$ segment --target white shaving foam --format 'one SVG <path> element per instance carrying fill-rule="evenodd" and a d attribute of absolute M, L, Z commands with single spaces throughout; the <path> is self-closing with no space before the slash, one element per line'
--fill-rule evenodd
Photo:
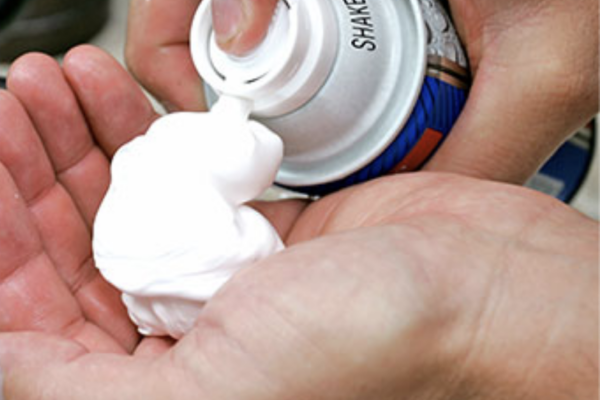
<path fill-rule="evenodd" d="M 223 97 L 209 113 L 174 113 L 158 119 L 145 134 L 133 140 L 118 151 L 112 162 L 112 182 L 96 218 L 94 227 L 93 246 L 96 265 L 107 280 L 121 291 L 131 318 L 145 335 L 167 335 L 178 339 L 192 328 L 204 305 L 237 271 L 282 249 L 283 245 L 276 231 L 262 215 L 244 204 L 262 194 L 273 182 L 283 156 L 283 145 L 278 136 L 257 122 L 249 121 L 250 105 L 239 99 Z"/>

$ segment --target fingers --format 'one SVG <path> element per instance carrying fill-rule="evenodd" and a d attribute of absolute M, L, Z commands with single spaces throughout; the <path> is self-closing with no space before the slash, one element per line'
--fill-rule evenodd
<path fill-rule="evenodd" d="M 45 165 L 38 166 L 39 160 L 47 160 L 39 149 L 33 129 L 24 111 L 16 99 L 7 92 L 0 92 L 0 116 L 5 122 L 0 128 L 0 224 L 2 231 L 0 238 L 0 304 L 2 304 L 2 318 L 0 318 L 0 331 L 32 330 L 53 331 L 60 330 L 83 318 L 74 299 L 56 272 L 51 262 L 44 252 L 42 239 L 39 235 L 33 218 L 27 207 L 28 196 L 37 195 L 40 181 L 28 177 L 47 174 L 52 170 Z M 31 157 L 24 157 L 28 150 L 32 152 Z M 49 178 L 49 185 L 53 186 L 53 180 Z M 25 169 L 28 163 L 32 169 Z M 31 288 L 44 288 L 37 291 Z"/>
<path fill-rule="evenodd" d="M 0 238 L 0 302 L 2 309 L 0 316 L 0 332 L 36 331 L 52 333 L 73 339 L 90 349 L 117 352 L 123 352 L 122 348 L 108 335 L 86 321 L 76 301 L 54 267 L 53 263 L 44 251 L 44 247 L 35 227 L 35 223 L 17 187 L 6 169 L 0 165 L 0 224 L 2 231 Z M 0 98 L 0 109 L 5 101 Z"/>
<path fill-rule="evenodd" d="M 27 113 L 18 100 L 11 93 L 4 91 L 0 91 L 0 132 L 0 161 L 9 169 L 20 191 L 19 195 L 24 197 L 25 202 L 31 202 L 53 186 L 55 181 L 52 167 L 46 155 L 42 144 L 35 133 L 35 129 L 28 117 Z"/>
<path fill-rule="evenodd" d="M 71 51 L 66 55 L 63 66 L 64 73 L 80 104 L 84 115 L 96 140 L 109 158 L 115 153 L 118 148 L 135 137 L 144 133 L 157 116 L 150 103 L 139 87 L 127 72 L 120 66 L 116 60 L 101 50 L 90 46 L 81 46 Z"/>
<path fill-rule="evenodd" d="M 248 52 L 260 44 L 268 30 L 276 5 L 279 0 L 213 0 L 212 6 L 213 16 L 213 24 L 219 46 L 227 52 L 237 55 L 242 55 Z"/>
<path fill-rule="evenodd" d="M 0 281 L 4 281 L 14 274 L 19 267 L 39 255 L 43 250 L 42 243 L 29 214 L 23 199 L 23 194 L 18 188 L 6 167 L 0 163 L 0 223 L 2 227 L 0 238 Z M 0 90 L 0 117 L 5 117 L 4 111 L 13 107 L 14 99 L 7 93 Z M 0 127 L 0 138 L 4 137 L 5 133 L 18 128 L 15 124 L 8 124 Z M 0 150 L 5 150 L 5 146 L 0 146 Z M 7 159 L 1 153 L 2 158 Z"/>
<path fill-rule="evenodd" d="M 182 110 L 196 111 L 205 109 L 202 84 L 198 74 L 192 62 L 189 47 L 189 34 L 193 16 L 201 0 L 188 0 L 175 2 L 168 0 L 133 0 L 131 3 L 126 50 L 126 59 L 129 68 L 141 84 L 155 96 L 169 111 Z"/>
<path fill-rule="evenodd" d="M 47 177 L 55 174 L 72 196 L 87 224 L 90 227 L 109 182 L 109 162 L 96 147 L 78 103 L 57 62 L 47 56 L 40 54 L 32 54 L 21 58 L 14 63 L 9 74 L 9 88 L 19 99 L 27 111 L 34 125 L 54 168 L 36 168 L 33 174 Z M 46 160 L 46 154 L 37 146 L 37 153 L 28 158 Z M 37 141 L 37 135 L 30 133 L 31 140 Z M 54 180 L 46 178 L 48 186 Z"/>
<path fill-rule="evenodd" d="M 84 126 L 77 108 L 67 111 L 60 110 L 61 107 L 76 105 L 69 90 L 53 90 L 62 88 L 50 87 L 46 82 L 62 75 L 56 64 L 44 56 L 35 55 L 23 58 L 17 62 L 9 75 L 8 86 L 21 101 L 6 99 L 4 109 L 12 112 L 12 118 L 3 120 L 13 122 L 3 126 L 7 131 L 0 135 L 1 148 L 0 159 L 8 169 L 31 212 L 31 216 L 39 231 L 45 247 L 57 265 L 62 266 L 62 276 L 71 284 L 80 276 L 77 270 L 91 254 L 88 229 L 71 198 L 61 185 L 55 180 L 55 173 L 37 132 L 49 142 L 49 147 L 57 157 L 56 164 L 64 164 L 64 161 L 71 161 L 71 157 L 55 151 L 61 147 L 51 141 L 53 133 L 58 132 L 57 140 L 65 138 L 66 146 L 73 144 L 74 162 L 79 162 L 91 148 L 91 138 Z M 70 94 L 73 102 L 63 101 L 62 96 Z M 77 136 L 84 137 L 83 146 L 78 143 Z M 12 163 L 11 159 L 17 160 L 18 164 Z M 93 179 L 103 180 L 101 176 Z M 69 138 L 72 133 L 74 141 Z M 34 86 L 35 81 L 40 83 Z"/>
<path fill-rule="evenodd" d="M 128 348 L 133 348 L 137 340 L 137 335 L 119 299 L 119 293 L 100 277 L 91 259 L 90 226 L 100 200 L 104 194 L 109 180 L 108 162 L 103 153 L 94 146 L 76 101 L 58 66 L 53 60 L 41 55 L 31 55 L 19 59 L 11 70 L 8 83 L 15 96 L 3 92 L 0 105 L 0 113 L 10 113 L 10 118 L 3 118 L 4 123 L 0 129 L 0 162 L 5 165 L 23 199 L 26 208 L 20 218 L 31 221 L 33 232 L 29 234 L 40 242 L 45 256 L 43 269 L 52 269 L 65 283 L 66 294 L 56 296 L 57 300 L 68 296 L 70 302 L 78 301 L 81 307 L 77 306 L 78 318 L 84 322 L 84 316 L 113 335 Z M 44 324 L 40 326 L 14 323 L 8 325 L 13 329 L 59 329 L 63 323 L 74 323 L 75 317 L 70 314 L 66 321 L 58 322 L 50 328 Z M 28 278 L 21 283 L 24 289 L 58 285 L 47 275 L 47 281 L 39 280 L 43 276 L 40 272 L 40 278 Z M 54 312 L 60 315 L 61 302 L 46 310 L 52 321 Z M 86 324 L 80 333 L 96 337 L 97 328 L 90 330 Z M 61 182 L 57 181 L 52 163 L 64 171 L 58 173 Z M 6 226 L 22 224 L 18 219 L 1 225 Z M 44 140 L 51 162 L 39 138 Z M 37 319 L 48 318 L 42 312 Z M 34 272 L 24 272 L 25 277 L 29 277 Z M 69 306 L 63 312 L 71 313 Z M 82 208 L 87 221 L 82 218 Z M 46 300 L 35 298 L 42 303 Z"/>
<path fill-rule="evenodd" d="M 447 140 L 425 169 L 445 171 L 522 184 L 531 176 L 568 135 L 589 121 L 598 110 L 598 81 L 597 40 L 586 40 L 581 38 L 597 38 L 597 24 L 586 11 L 580 18 L 573 18 L 574 9 L 567 9 L 561 2 L 550 12 L 536 2 L 523 2 L 519 8 L 513 5 L 500 7 L 498 14 L 473 20 L 469 13 L 458 14 L 469 27 L 479 26 L 482 32 L 465 37 L 470 47 L 472 63 L 477 68 L 474 83 L 465 109 Z M 515 14 L 516 7 L 522 15 Z"/>
<path fill-rule="evenodd" d="M 18 100 L 9 93 L 3 92 L 0 96 L 0 113 L 4 122 L 0 128 L 0 161 L 4 166 L 6 186 L 5 201 L 7 205 L 13 207 L 13 212 L 19 211 L 19 220 L 9 214 L 11 218 L 2 224 L 3 229 L 28 224 L 27 234 L 20 237 L 21 241 L 39 242 L 34 254 L 29 251 L 20 250 L 24 257 L 37 255 L 48 249 L 68 270 L 89 257 L 89 234 L 77 211 L 64 191 L 55 181 L 52 167 L 46 155 L 28 115 Z M 44 236 L 54 238 L 46 244 Z M 15 204 L 8 203 L 13 195 L 12 203 L 16 200 L 21 201 Z M 70 274 L 65 271 L 67 278 Z"/>

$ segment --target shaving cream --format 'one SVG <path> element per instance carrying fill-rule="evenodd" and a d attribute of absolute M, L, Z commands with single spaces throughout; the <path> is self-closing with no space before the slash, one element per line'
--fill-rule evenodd
<path fill-rule="evenodd" d="M 111 165 L 112 181 L 94 223 L 93 247 L 96 265 L 106 279 L 121 291 L 130 316 L 143 335 L 166 335 L 179 338 L 192 328 L 205 302 L 212 296 L 239 270 L 282 249 L 283 245 L 276 231 L 262 215 L 245 204 L 259 196 L 273 183 L 283 156 L 283 146 L 280 138 L 261 124 L 248 120 L 252 104 L 241 99 L 225 96 L 207 113 L 174 113 L 158 119 L 143 136 L 137 137 L 117 151 Z"/>

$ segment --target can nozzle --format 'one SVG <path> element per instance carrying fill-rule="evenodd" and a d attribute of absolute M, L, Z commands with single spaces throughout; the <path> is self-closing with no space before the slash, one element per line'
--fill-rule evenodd
<path fill-rule="evenodd" d="M 226 53 L 217 45 L 216 36 L 212 31 L 209 46 L 209 56 L 214 68 L 219 75 L 223 76 L 226 80 L 240 84 L 249 83 L 256 81 L 268 74 L 274 67 L 277 61 L 286 56 L 286 44 L 289 40 L 288 36 L 290 33 L 290 10 L 284 1 L 280 1 L 276 7 L 273 19 L 268 31 L 260 45 L 248 53 L 242 56 L 237 56 Z"/>
<path fill-rule="evenodd" d="M 338 33 L 336 17 L 330 2 L 319 0 L 287 1 L 281 0 L 278 5 L 270 28 L 262 44 L 247 55 L 240 57 L 227 54 L 217 46 L 211 20 L 210 1 L 202 1 L 194 20 L 191 32 L 190 43 L 192 57 L 198 71 L 207 84 L 219 94 L 225 94 L 249 99 L 254 103 L 253 115 L 271 117 L 286 114 L 300 107 L 316 94 L 326 80 L 333 66 L 338 48 Z"/>

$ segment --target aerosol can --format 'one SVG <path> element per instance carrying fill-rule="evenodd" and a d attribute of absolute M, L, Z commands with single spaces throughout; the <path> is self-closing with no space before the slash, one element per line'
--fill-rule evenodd
<path fill-rule="evenodd" d="M 203 1 L 196 14 L 191 31 L 191 51 L 194 62 L 205 83 L 209 104 L 222 94 L 238 96 L 253 102 L 252 117 L 280 135 L 285 145 L 285 155 L 276 182 L 284 187 L 311 195 L 322 195 L 387 174 L 415 170 L 425 163 L 447 136 L 465 104 L 470 82 L 466 57 L 450 18 L 443 5 L 436 0 L 280 0 L 266 38 L 257 49 L 242 57 L 229 56 L 217 46 L 214 35 L 209 1 Z"/>

